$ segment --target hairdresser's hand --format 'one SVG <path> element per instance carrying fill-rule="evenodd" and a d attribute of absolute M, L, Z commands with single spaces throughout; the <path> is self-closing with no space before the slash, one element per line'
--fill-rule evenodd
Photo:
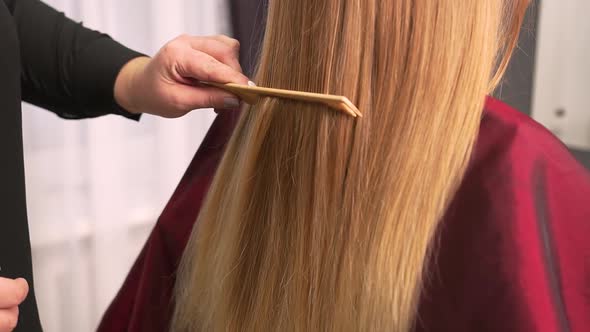
<path fill-rule="evenodd" d="M 14 330 L 17 324 L 19 312 L 18 306 L 23 302 L 27 295 L 29 290 L 27 282 L 21 278 L 14 280 L 0 277 L 0 332 L 9 332 Z"/>
<path fill-rule="evenodd" d="M 164 46 L 153 59 L 145 57 L 134 59 L 124 66 L 117 78 L 115 86 L 115 98 L 120 105 L 129 111 L 135 113 L 148 113 L 170 118 L 182 116 L 192 110 L 202 108 L 235 108 L 239 106 L 239 99 L 233 95 L 218 89 L 201 85 L 197 81 L 208 81 L 222 83 L 229 83 L 248 84 L 248 78 L 243 75 L 239 62 L 239 43 L 235 40 L 225 36 L 201 37 L 187 36 L 183 35 L 173 40 Z"/>

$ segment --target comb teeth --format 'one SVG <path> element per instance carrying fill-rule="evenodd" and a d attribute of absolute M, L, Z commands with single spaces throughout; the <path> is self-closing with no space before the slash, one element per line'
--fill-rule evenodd
<path fill-rule="evenodd" d="M 267 88 L 243 85 L 232 83 L 223 84 L 210 82 L 199 82 L 203 84 L 216 87 L 227 91 L 236 95 L 250 105 L 255 105 L 262 96 L 269 97 L 274 97 L 316 103 L 320 103 L 338 111 L 342 112 L 354 117 L 362 117 L 362 113 L 358 109 L 349 99 L 343 96 L 313 93 L 290 90 Z"/>
<path fill-rule="evenodd" d="M 344 105 L 351 111 L 356 114 L 356 116 L 363 118 L 361 117 L 363 117 L 361 112 L 360 111 L 348 98 L 344 97 Z"/>

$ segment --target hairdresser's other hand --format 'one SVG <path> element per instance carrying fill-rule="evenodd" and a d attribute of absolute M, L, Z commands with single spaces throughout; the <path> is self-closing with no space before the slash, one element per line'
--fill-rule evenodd
<path fill-rule="evenodd" d="M 236 96 L 218 89 L 201 85 L 197 81 L 207 81 L 221 83 L 229 83 L 248 84 L 248 78 L 243 75 L 239 62 L 239 42 L 226 36 L 199 37 L 183 35 L 171 41 L 162 48 L 153 59 L 143 57 L 132 60 L 124 66 L 117 78 L 115 85 L 115 97 L 118 103 L 127 110 L 133 113 L 148 113 L 169 118 L 173 118 L 182 116 L 194 109 L 205 108 L 238 108 L 240 101 Z"/>
<path fill-rule="evenodd" d="M 25 299 L 29 291 L 28 284 L 25 280 L 21 278 L 14 280 L 0 277 L 0 332 L 9 332 L 14 330 L 18 321 L 19 311 L 18 307 Z"/>

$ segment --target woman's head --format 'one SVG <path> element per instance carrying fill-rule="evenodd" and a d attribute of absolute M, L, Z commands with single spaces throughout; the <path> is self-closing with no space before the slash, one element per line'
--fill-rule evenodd
<path fill-rule="evenodd" d="M 272 0 L 257 78 L 258 85 L 349 96 L 365 116 L 361 120 L 341 115 L 323 106 L 268 98 L 243 114 L 224 155 L 184 255 L 177 284 L 177 301 L 173 326 L 174 330 L 234 331 L 369 331 L 380 330 L 409 331 L 413 325 L 435 231 L 465 172 L 479 125 L 485 95 L 491 91 L 514 45 L 528 0 Z"/>

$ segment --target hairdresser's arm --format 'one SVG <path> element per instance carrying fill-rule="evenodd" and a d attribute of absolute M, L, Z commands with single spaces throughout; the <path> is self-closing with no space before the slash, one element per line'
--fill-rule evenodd
<path fill-rule="evenodd" d="M 179 116 L 194 108 L 214 106 L 221 108 L 226 100 L 227 106 L 234 106 L 236 99 L 223 99 L 233 97 L 220 91 L 191 86 L 193 79 L 226 82 L 246 83 L 247 79 L 241 74 L 237 59 L 237 43 L 226 37 L 209 38 L 207 43 L 205 38 L 187 37 L 180 38 L 170 43 L 152 60 L 119 44 L 106 35 L 90 30 L 75 22 L 38 0 L 3 0 L 11 13 L 15 22 L 21 48 L 22 84 L 22 96 L 24 100 L 50 110 L 62 117 L 75 119 L 93 117 L 111 113 L 137 119 L 138 115 L 133 113 L 147 112 L 169 117 Z"/>
<path fill-rule="evenodd" d="M 142 55 L 119 44 L 106 35 L 87 29 L 40 1 L 36 0 L 3 0 L 11 13 L 16 26 L 20 45 L 22 98 L 26 101 L 52 111 L 61 117 L 74 119 L 94 117 L 109 113 L 119 114 L 129 117 L 138 118 L 118 106 L 114 99 L 113 90 L 115 79 L 126 62 Z"/>

